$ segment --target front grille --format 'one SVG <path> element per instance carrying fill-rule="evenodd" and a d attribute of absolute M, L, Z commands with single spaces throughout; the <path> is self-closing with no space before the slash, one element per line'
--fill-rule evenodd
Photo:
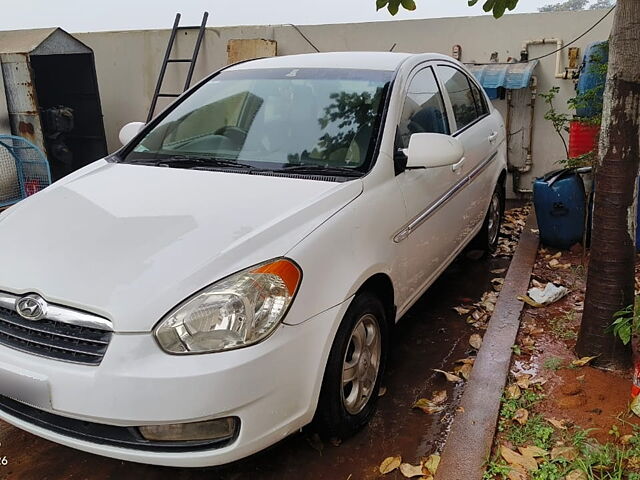
<path fill-rule="evenodd" d="M 29 353 L 58 360 L 89 365 L 97 365 L 101 362 L 110 341 L 112 333 L 108 331 L 82 326 L 74 325 L 47 319 L 32 321 L 24 319 L 14 311 L 0 306 L 0 344 Z"/>

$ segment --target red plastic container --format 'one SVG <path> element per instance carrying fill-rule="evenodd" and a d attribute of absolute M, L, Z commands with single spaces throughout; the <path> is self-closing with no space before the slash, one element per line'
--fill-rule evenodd
<path fill-rule="evenodd" d="M 597 149 L 598 133 L 599 135 L 600 126 L 582 122 L 579 120 L 571 120 L 569 127 L 569 157 L 574 158 L 590 152 Z"/>

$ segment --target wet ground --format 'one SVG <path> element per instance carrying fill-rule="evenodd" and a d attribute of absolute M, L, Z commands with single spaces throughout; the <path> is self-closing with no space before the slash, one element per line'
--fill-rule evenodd
<path fill-rule="evenodd" d="M 393 333 L 389 363 L 383 384 L 387 391 L 380 399 L 378 410 L 370 425 L 354 437 L 339 445 L 323 444 L 305 431 L 288 438 L 266 451 L 229 466 L 194 470 L 149 466 L 109 459 L 78 451 L 46 441 L 0 422 L 0 460 L 5 456 L 9 463 L 0 467 L 0 479 L 146 479 L 218 479 L 222 480 L 245 479 L 278 480 L 295 479 L 365 479 L 378 477 L 378 466 L 385 457 L 400 454 L 404 461 L 415 463 L 422 457 L 441 449 L 463 387 L 448 382 L 433 368 L 451 371 L 456 360 L 467 357 L 473 352 L 468 343 L 469 336 L 476 332 L 451 307 L 479 300 L 484 292 L 491 289 L 492 270 L 507 267 L 508 259 L 471 260 L 463 256 L 457 260 L 401 320 Z M 428 415 L 411 407 L 418 398 L 431 396 L 434 391 L 447 389 L 449 400 L 448 408 L 442 414 Z M 386 477 L 401 478 L 399 471 Z"/>

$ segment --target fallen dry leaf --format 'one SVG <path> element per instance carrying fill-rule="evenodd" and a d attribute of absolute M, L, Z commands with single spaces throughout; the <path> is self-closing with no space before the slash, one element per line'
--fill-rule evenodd
<path fill-rule="evenodd" d="M 424 461 L 423 465 L 423 472 L 426 476 L 428 474 L 435 475 L 440 462 L 440 455 L 436 454 L 432 454 Z"/>
<path fill-rule="evenodd" d="M 460 315 L 464 315 L 469 314 L 472 310 L 469 308 L 464 307 L 461 306 L 453 307 L 453 309 Z"/>
<path fill-rule="evenodd" d="M 407 478 L 410 478 L 423 475 L 422 466 L 420 465 L 412 465 L 408 463 L 402 463 L 399 468 L 403 476 Z"/>
<path fill-rule="evenodd" d="M 416 408 L 421 409 L 424 413 L 429 414 L 439 413 L 445 409 L 445 406 L 441 405 L 434 404 L 431 400 L 425 398 L 421 398 L 415 402 L 412 408 Z"/>
<path fill-rule="evenodd" d="M 527 422 L 529 415 L 529 411 L 523 408 L 518 408 L 514 414 L 513 420 L 517 421 L 519 424 L 523 425 Z"/>
<path fill-rule="evenodd" d="M 516 384 L 511 384 L 507 387 L 506 391 L 506 395 L 507 399 L 516 399 L 520 398 L 521 394 L 521 390 L 519 386 Z"/>
<path fill-rule="evenodd" d="M 500 453 L 504 460 L 511 465 L 519 465 L 523 467 L 529 471 L 534 471 L 538 469 L 538 465 L 534 458 L 528 456 L 522 455 L 514 451 L 503 445 L 500 448 Z"/>
<path fill-rule="evenodd" d="M 533 307 L 538 308 L 542 307 L 543 305 L 537 302 L 536 302 L 526 295 L 520 295 L 516 297 L 518 301 L 519 300 L 522 301 Z"/>
<path fill-rule="evenodd" d="M 624 436 L 620 437 L 620 443 L 624 445 L 628 445 L 633 437 L 633 435 L 628 434 L 626 435 L 622 435 Z"/>
<path fill-rule="evenodd" d="M 565 476 L 565 480 L 588 480 L 586 473 L 580 470 L 573 470 Z"/>
<path fill-rule="evenodd" d="M 440 405 L 444 403 L 447 399 L 447 394 L 446 390 L 439 390 L 434 393 L 432 397 L 431 402 L 436 405 Z"/>
<path fill-rule="evenodd" d="M 490 271 L 493 274 L 501 274 L 505 272 L 506 272 L 507 269 L 506 268 L 502 268 L 500 269 L 494 269 Z"/>
<path fill-rule="evenodd" d="M 519 447 L 518 449 L 522 455 L 528 456 L 536 458 L 537 457 L 543 457 L 549 453 L 545 450 L 539 447 L 535 446 L 531 445 L 533 446 Z"/>
<path fill-rule="evenodd" d="M 522 389 L 526 389 L 525 390 L 529 388 L 531 384 L 531 375 L 527 374 L 517 374 L 519 375 L 515 375 L 516 380 L 516 384 Z"/>
<path fill-rule="evenodd" d="M 384 459 L 380 465 L 379 470 L 382 475 L 387 474 L 393 471 L 398 468 L 402 464 L 401 456 L 392 456 Z"/>
<path fill-rule="evenodd" d="M 554 418 L 545 418 L 545 420 L 552 424 L 555 428 L 563 430 L 566 430 L 567 428 L 565 425 L 565 421 L 563 420 L 558 420 Z"/>
<path fill-rule="evenodd" d="M 482 344 L 482 337 L 478 334 L 472 334 L 470 338 L 469 339 L 469 343 L 474 349 L 479 350 Z"/>
<path fill-rule="evenodd" d="M 456 412 L 460 413 L 464 413 L 465 411 L 464 407 L 459 406 L 459 407 L 456 408 Z"/>
<path fill-rule="evenodd" d="M 454 363 L 469 364 L 473 365 L 476 357 L 465 357 L 467 358 L 456 360 L 456 362 Z"/>
<path fill-rule="evenodd" d="M 379 390 L 378 396 L 381 397 L 385 395 L 387 390 L 386 387 L 382 386 L 381 386 Z"/>
<path fill-rule="evenodd" d="M 436 372 L 442 373 L 449 382 L 453 382 L 455 383 L 460 382 L 463 380 L 461 378 L 455 375 L 440 369 L 432 369 Z"/>
<path fill-rule="evenodd" d="M 570 462 L 574 461 L 578 455 L 578 450 L 574 447 L 554 447 L 551 451 L 551 459 L 554 460 L 561 458 L 565 459 Z"/>
<path fill-rule="evenodd" d="M 640 395 L 635 397 L 634 397 L 630 405 L 630 409 L 635 415 L 640 417 Z"/>
<path fill-rule="evenodd" d="M 597 354 L 596 356 L 587 357 L 583 357 L 579 359 L 571 361 L 571 365 L 574 366 L 580 367 L 586 365 L 594 359 L 597 358 Z"/>
<path fill-rule="evenodd" d="M 461 376 L 466 380 L 467 380 L 471 377 L 470 376 L 473 366 L 472 364 L 464 364 L 460 366 L 458 366 L 454 369 L 454 373 L 455 373 Z"/>
<path fill-rule="evenodd" d="M 548 266 L 553 269 L 556 268 L 558 268 L 558 265 L 560 265 L 560 263 L 556 258 L 552 259 L 548 262 Z"/>
<path fill-rule="evenodd" d="M 528 480 L 528 477 L 526 471 L 527 470 L 522 467 L 518 466 L 511 466 L 509 471 L 507 475 L 508 480 Z"/>

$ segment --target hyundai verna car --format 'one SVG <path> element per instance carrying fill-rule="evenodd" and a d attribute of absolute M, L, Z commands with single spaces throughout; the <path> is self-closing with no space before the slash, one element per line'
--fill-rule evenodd
<path fill-rule="evenodd" d="M 0 214 L 0 419 L 36 435 L 80 450 L 136 462 L 191 467 L 224 464 L 260 451 L 312 422 L 323 435 L 345 437 L 363 427 L 374 412 L 393 325 L 470 242 L 489 252 L 496 247 L 504 200 L 506 157 L 504 122 L 474 78 L 461 63 L 440 54 L 360 53 L 309 54 L 253 60 L 221 69 L 187 92 L 148 125 L 130 124 L 120 134 L 126 145 L 112 155 L 86 166 Z"/>

